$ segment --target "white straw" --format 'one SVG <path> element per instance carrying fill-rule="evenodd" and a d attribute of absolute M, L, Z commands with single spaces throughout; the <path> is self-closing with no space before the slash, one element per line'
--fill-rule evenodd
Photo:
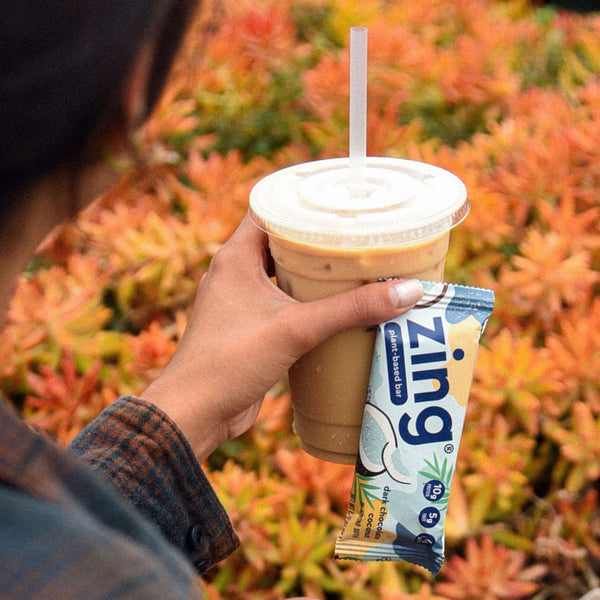
<path fill-rule="evenodd" d="M 364 178 L 364 173 L 366 166 L 366 138 L 367 102 L 367 27 L 355 26 L 350 29 L 350 88 L 349 111 L 349 151 L 351 179 L 356 182 Z"/>

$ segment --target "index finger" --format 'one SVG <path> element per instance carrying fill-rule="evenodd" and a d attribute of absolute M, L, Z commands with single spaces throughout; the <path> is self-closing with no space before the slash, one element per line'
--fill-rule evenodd
<path fill-rule="evenodd" d="M 250 217 L 246 215 L 230 238 L 223 247 L 221 251 L 235 252 L 237 255 L 236 265 L 240 265 L 244 263 L 249 264 L 247 261 L 254 265 L 259 259 L 267 272 L 272 271 L 272 260 L 268 248 L 268 235 L 255 224 L 252 221 Z"/>

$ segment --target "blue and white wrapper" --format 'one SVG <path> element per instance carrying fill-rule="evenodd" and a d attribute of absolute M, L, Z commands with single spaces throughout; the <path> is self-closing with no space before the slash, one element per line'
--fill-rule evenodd
<path fill-rule="evenodd" d="M 444 523 L 480 338 L 493 308 L 494 296 L 490 290 L 437 282 L 422 282 L 426 293 L 412 310 L 378 327 L 369 387 L 363 420 L 356 468 L 346 521 L 335 548 L 335 557 L 341 559 L 405 561 L 423 566 L 436 575 L 444 562 Z"/>

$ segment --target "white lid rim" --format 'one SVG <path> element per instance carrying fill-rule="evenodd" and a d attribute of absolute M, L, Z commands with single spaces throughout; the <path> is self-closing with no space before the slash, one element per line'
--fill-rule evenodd
<path fill-rule="evenodd" d="M 341 237 L 339 231 L 329 232 L 317 229 L 311 230 L 306 229 L 302 230 L 300 238 L 298 228 L 281 226 L 274 228 L 266 223 L 250 207 L 248 213 L 251 221 L 259 228 L 271 236 L 293 242 L 322 247 L 353 249 L 398 246 L 409 245 L 422 242 L 443 235 L 461 223 L 469 214 L 471 206 L 469 201 L 465 200 L 463 207 L 453 215 L 443 221 L 439 221 L 427 227 L 414 228 L 400 231 L 380 231 L 369 234 L 347 234 Z"/>
<path fill-rule="evenodd" d="M 431 197 L 447 196 L 450 200 L 447 205 L 433 201 L 433 213 L 426 213 L 430 205 L 426 196 L 408 210 L 399 213 L 379 211 L 358 216 L 356 222 L 359 226 L 357 233 L 342 229 L 346 218 L 339 215 L 326 216 L 313 221 L 312 216 L 290 209 L 287 215 L 280 211 L 276 201 L 270 201 L 274 196 L 277 200 L 304 177 L 323 171 L 347 168 L 349 158 L 326 159 L 290 166 L 268 175 L 257 183 L 251 191 L 249 214 L 252 221 L 268 234 L 294 242 L 324 247 L 355 249 L 415 244 L 444 234 L 463 221 L 470 211 L 470 205 L 464 183 L 449 171 L 428 163 L 388 157 L 367 157 L 367 166 L 393 169 L 412 174 L 415 178 L 434 182 L 433 186 L 428 182 L 426 193 Z"/>

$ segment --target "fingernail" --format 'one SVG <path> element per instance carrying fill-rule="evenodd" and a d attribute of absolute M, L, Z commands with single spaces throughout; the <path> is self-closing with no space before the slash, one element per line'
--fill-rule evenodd
<path fill-rule="evenodd" d="M 416 279 L 410 279 L 397 282 L 392 286 L 390 288 L 390 296 L 393 304 L 398 308 L 403 308 L 411 306 L 417 302 L 422 296 L 424 292 L 421 282 Z"/>

